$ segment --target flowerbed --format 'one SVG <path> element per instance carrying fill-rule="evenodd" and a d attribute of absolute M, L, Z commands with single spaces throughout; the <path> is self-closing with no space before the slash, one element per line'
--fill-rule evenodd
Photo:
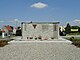
<path fill-rule="evenodd" d="M 2 47 L 6 45 L 8 45 L 8 41 L 6 40 L 0 40 L 0 47 Z"/>
<path fill-rule="evenodd" d="M 75 45 L 75 46 L 80 48 L 80 39 L 78 38 L 71 37 L 69 40 L 72 41 L 72 44 Z"/>
<path fill-rule="evenodd" d="M 14 40 L 12 39 L 8 40 L 4 39 L 6 40 L 0 40 L 0 47 L 5 47 L 3 46 L 8 45 L 8 42 Z"/>

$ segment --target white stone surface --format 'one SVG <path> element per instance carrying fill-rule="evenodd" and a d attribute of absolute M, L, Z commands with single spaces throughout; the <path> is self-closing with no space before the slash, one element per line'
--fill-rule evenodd
<path fill-rule="evenodd" d="M 12 41 L 8 43 L 18 43 L 31 42 L 55 42 L 66 43 L 70 43 L 71 45 L 72 42 L 61 37 L 59 37 L 59 39 L 47 40 L 25 40 L 20 38 L 22 37 L 19 36 L 11 38 L 15 40 Z"/>
<path fill-rule="evenodd" d="M 56 38 L 58 39 L 59 35 L 59 23 L 55 23 L 55 24 L 51 22 L 52 23 L 47 22 L 49 23 L 42 22 L 44 23 L 39 22 L 33 23 L 35 22 L 31 23 L 27 23 L 25 21 L 22 25 L 22 38 L 26 40 L 30 39 L 30 37 L 32 37 L 31 41 L 33 39 L 34 41 L 35 38 L 40 39 L 37 37 L 41 36 L 41 39 L 51 39 L 51 37 Z M 33 27 L 34 23 L 36 26 L 36 28 Z"/>
<path fill-rule="evenodd" d="M 0 60 L 80 60 L 80 48 L 78 48 L 70 44 L 64 43 L 60 43 L 50 42 L 46 42 L 40 43 L 42 42 L 35 43 L 37 42 L 32 43 L 34 42 L 28 43 L 29 42 L 25 43 L 27 42 L 23 43 L 18 43 L 20 44 L 16 43 L 11 43 L 11 44 L 4 47 L 0 47 Z"/>

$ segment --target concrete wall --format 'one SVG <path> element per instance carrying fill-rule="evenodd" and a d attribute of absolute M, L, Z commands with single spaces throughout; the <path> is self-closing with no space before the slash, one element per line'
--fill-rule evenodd
<path fill-rule="evenodd" d="M 29 23 L 23 23 L 22 26 L 22 39 L 26 39 L 24 40 L 30 39 L 31 36 L 34 41 L 36 37 L 38 40 L 38 37 L 41 37 L 43 41 L 45 39 L 51 40 L 51 37 L 56 39 L 57 38 L 58 40 L 59 34 L 59 24 L 57 23 L 53 24 L 49 23 L 48 24 L 44 23 L 42 24 L 38 23 L 40 24 L 36 23 L 32 23 L 28 24 Z M 37 25 L 36 26 L 34 29 L 33 25 Z"/>

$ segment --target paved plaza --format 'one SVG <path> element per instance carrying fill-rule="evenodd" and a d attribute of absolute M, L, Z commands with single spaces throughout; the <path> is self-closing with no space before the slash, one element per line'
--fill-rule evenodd
<path fill-rule="evenodd" d="M 12 42 L 10 43 L 9 44 L 9 45 L 4 46 L 6 47 L 0 47 L 0 60 L 80 60 L 80 48 L 75 47 L 77 46 L 71 45 L 71 43 L 67 42 L 69 43 L 61 42 L 25 42 L 21 43 L 17 42 L 16 43 Z"/>

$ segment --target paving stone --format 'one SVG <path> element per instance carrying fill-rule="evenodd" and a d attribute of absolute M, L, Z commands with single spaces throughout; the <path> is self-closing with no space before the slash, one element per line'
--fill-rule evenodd
<path fill-rule="evenodd" d="M 38 43 L 34 42 L 35 43 L 31 42 L 33 43 L 27 43 L 13 44 L 15 43 L 6 46 L 4 47 L 0 47 L 0 60 L 80 60 L 80 48 L 78 48 L 73 45 L 65 43 L 61 43 L 49 42 L 45 43 L 47 42 L 41 43 L 42 42 Z"/>

